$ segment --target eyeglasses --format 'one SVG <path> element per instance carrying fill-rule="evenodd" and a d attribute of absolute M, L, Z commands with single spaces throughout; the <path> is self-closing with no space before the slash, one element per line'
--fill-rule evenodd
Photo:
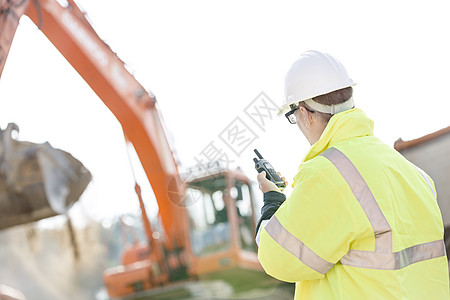
<path fill-rule="evenodd" d="M 285 114 L 286 117 L 291 124 L 296 124 L 296 118 L 294 114 L 295 111 L 299 109 L 300 105 L 290 104 L 291 110 Z M 312 110 L 305 106 L 301 105 L 302 106 L 309 112 L 312 113 L 316 112 Z"/>

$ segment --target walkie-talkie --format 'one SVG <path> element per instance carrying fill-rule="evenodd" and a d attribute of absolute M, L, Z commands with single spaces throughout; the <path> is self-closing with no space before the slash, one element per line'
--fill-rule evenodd
<path fill-rule="evenodd" d="M 267 172 L 266 173 L 266 178 L 274 183 L 281 189 L 284 189 L 286 186 L 284 182 L 269 162 L 265 159 L 262 156 L 257 149 L 254 149 L 254 151 L 258 157 L 260 159 L 254 158 L 253 160 L 255 163 L 255 169 L 256 169 L 259 174 L 263 171 Z"/>

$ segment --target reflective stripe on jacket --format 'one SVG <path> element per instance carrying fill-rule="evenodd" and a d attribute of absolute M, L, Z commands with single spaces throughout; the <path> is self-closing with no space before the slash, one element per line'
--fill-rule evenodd
<path fill-rule="evenodd" d="M 397 152 L 373 136 L 373 123 L 360 109 L 352 109 L 332 117 L 318 142 L 313 145 L 304 159 L 294 180 L 293 191 L 260 233 L 259 260 L 268 274 L 283 281 L 296 282 L 296 299 L 450 299 L 449 292 L 448 267 L 443 240 L 443 227 L 441 215 L 435 197 L 435 190 L 432 180 Z"/>

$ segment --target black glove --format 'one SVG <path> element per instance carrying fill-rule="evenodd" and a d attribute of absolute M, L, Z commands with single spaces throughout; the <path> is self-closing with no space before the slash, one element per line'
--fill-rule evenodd
<path fill-rule="evenodd" d="M 274 191 L 271 191 L 264 193 L 264 204 L 262 208 L 261 209 L 261 216 L 259 220 L 258 221 L 256 228 L 256 234 L 257 234 L 262 221 L 270 219 L 277 210 L 286 199 L 286 196 L 282 193 Z"/>

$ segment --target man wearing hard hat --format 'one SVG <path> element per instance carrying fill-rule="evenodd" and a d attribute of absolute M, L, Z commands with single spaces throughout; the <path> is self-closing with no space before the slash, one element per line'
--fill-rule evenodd
<path fill-rule="evenodd" d="M 265 178 L 264 171 L 257 176 L 264 198 L 264 204 L 257 230 L 258 258 L 266 272 L 279 280 L 296 283 L 295 299 L 450 299 L 447 261 L 443 239 L 443 223 L 436 199 L 436 193 L 432 179 L 390 147 L 373 136 L 373 123 L 360 109 L 354 108 L 352 93 L 353 82 L 342 64 L 329 54 L 316 51 L 308 51 L 300 56 L 291 67 L 285 78 L 285 103 L 280 110 L 287 118 L 290 123 L 298 126 L 312 146 L 304 158 L 294 179 L 293 190 L 290 196 L 286 198 L 275 184 Z"/>

